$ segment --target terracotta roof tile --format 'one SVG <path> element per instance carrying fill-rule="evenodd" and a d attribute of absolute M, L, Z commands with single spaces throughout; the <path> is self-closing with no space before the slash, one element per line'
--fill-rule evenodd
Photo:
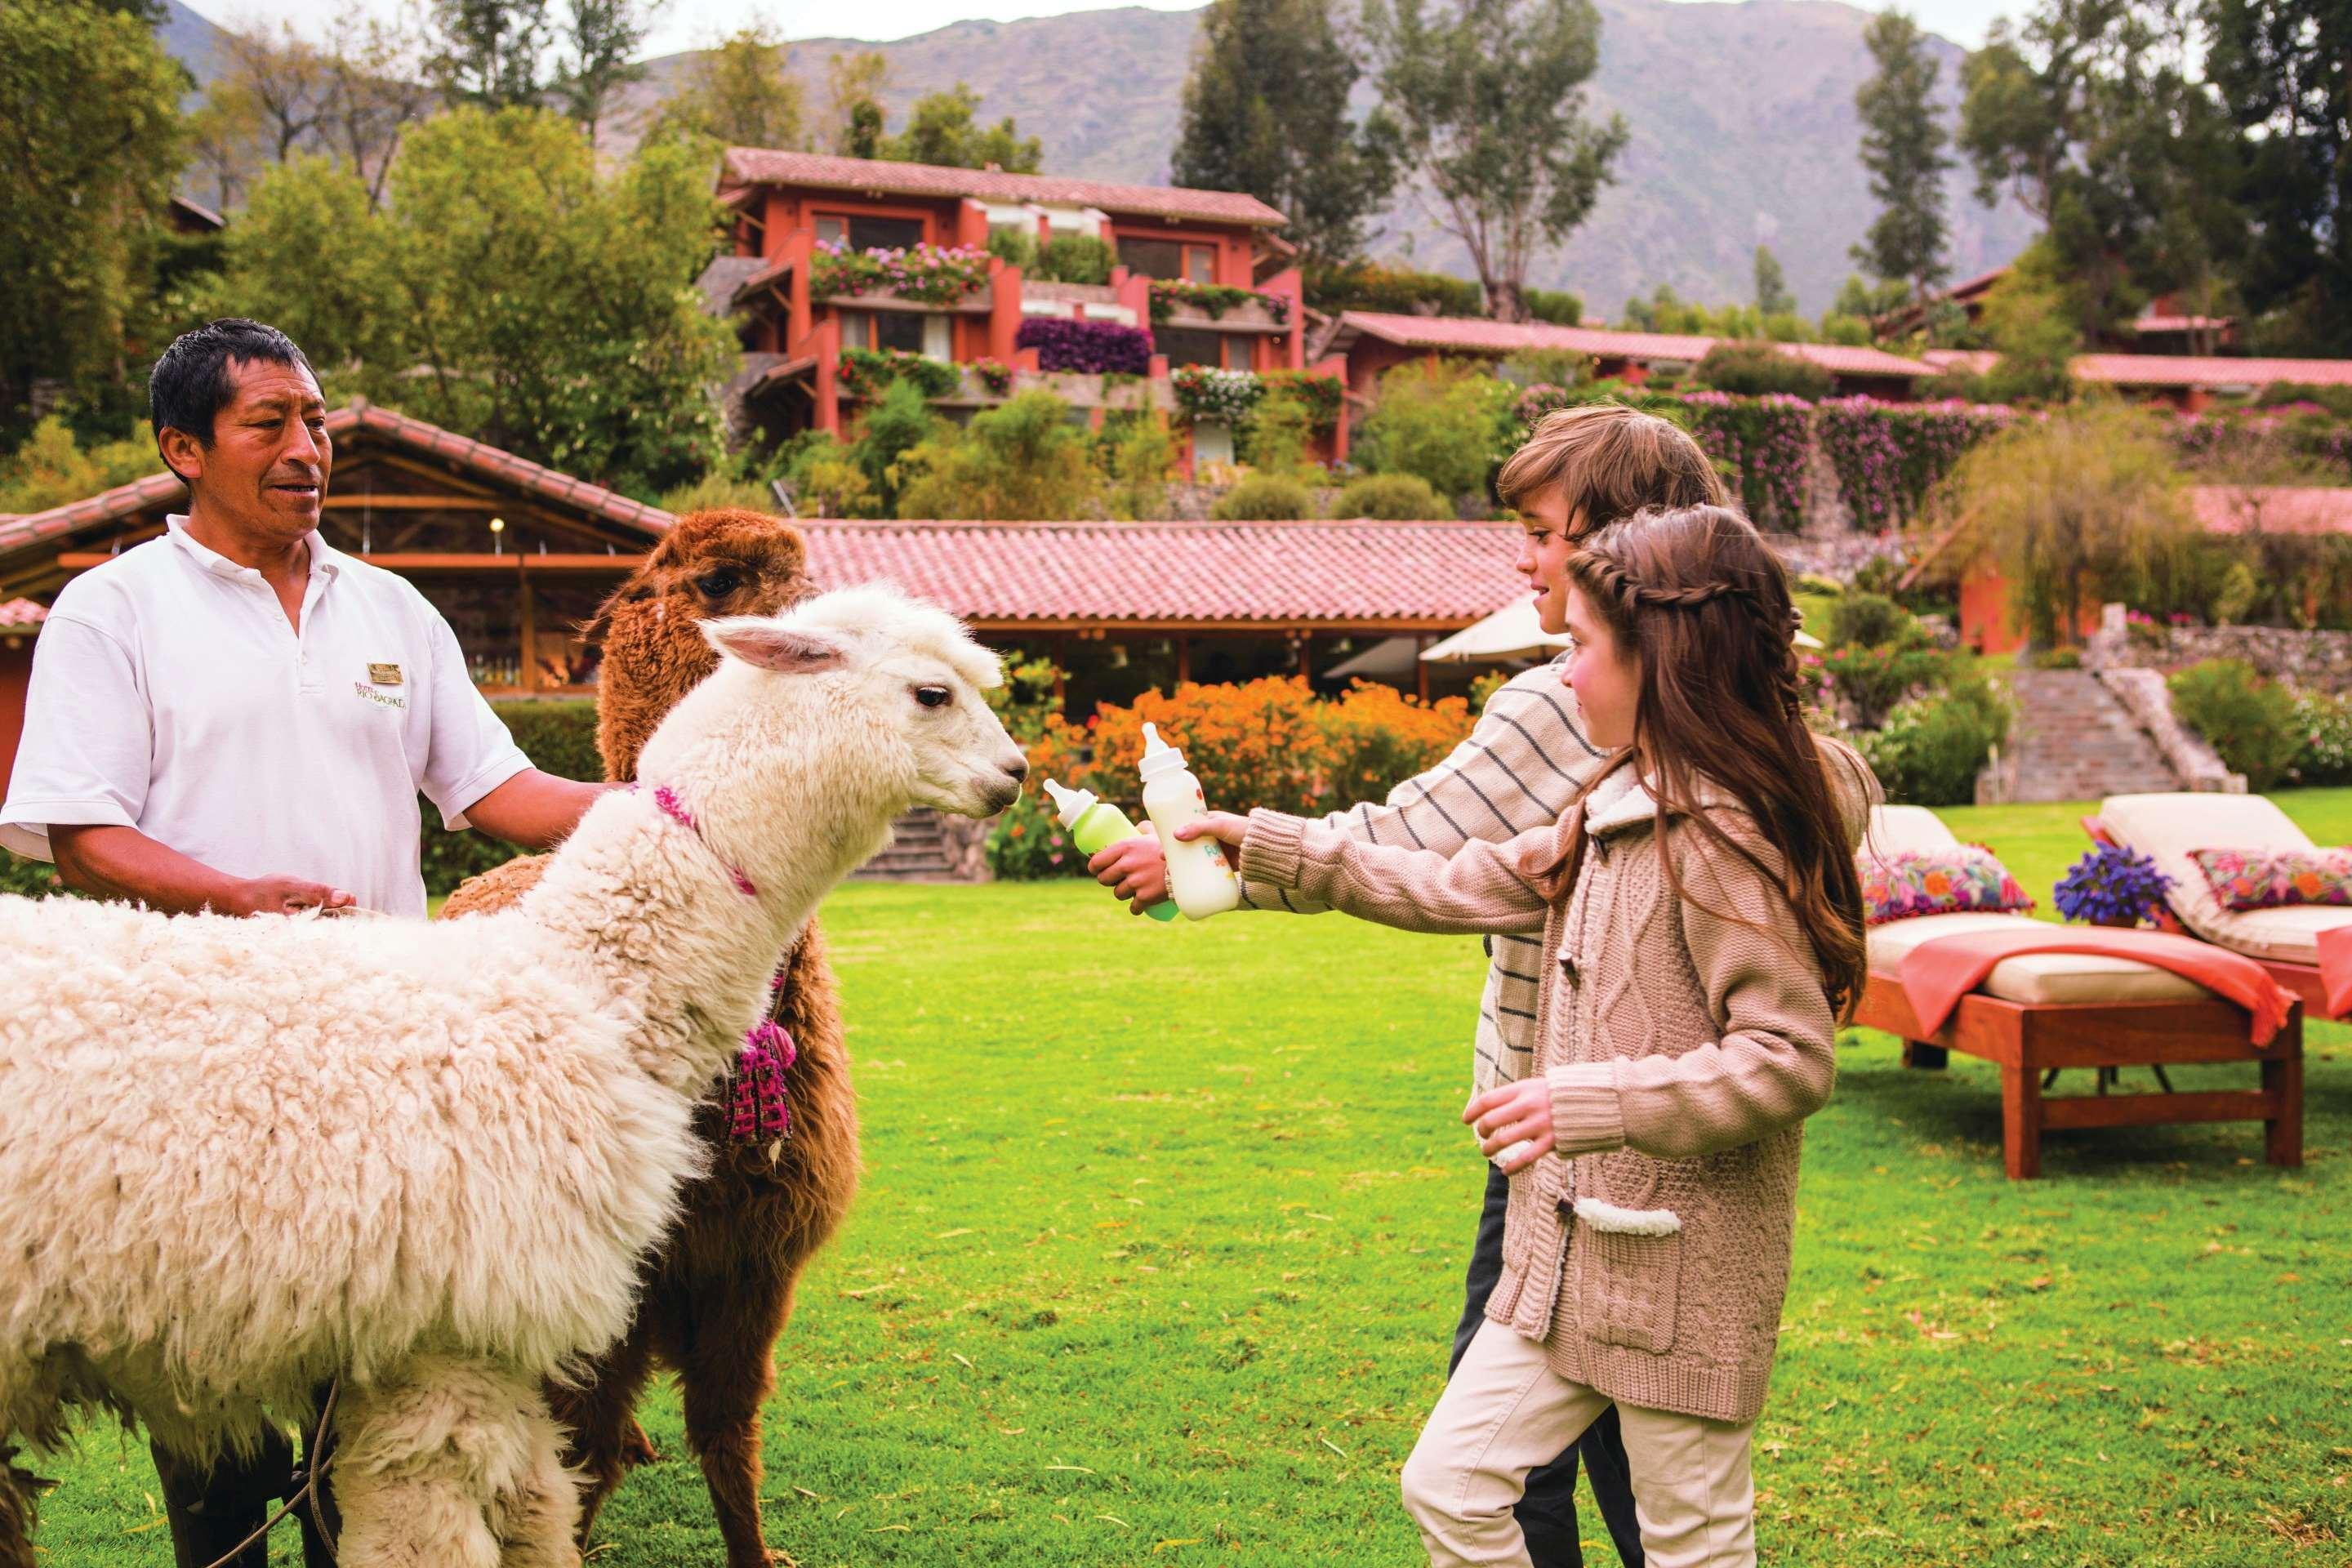
<path fill-rule="evenodd" d="M 1816 364 L 1834 374 L 1893 376 L 1917 378 L 1937 374 L 1937 366 L 1871 347 L 1819 343 L 1784 343 L 1778 345 L 1782 353 Z"/>
<path fill-rule="evenodd" d="M 1490 613 L 1514 592 L 1514 531 L 1504 525 L 1452 521 L 1043 523 L 803 521 L 813 577 L 828 587 L 886 580 L 974 620 L 1329 623 L 1417 619 L 1466 625 Z"/>
<path fill-rule="evenodd" d="M 1608 358 L 1694 361 L 1703 357 L 1715 340 L 1706 336 L 1622 331 L 1538 322 L 1509 323 L 1479 318 L 1424 317 L 1416 315 L 1349 310 L 1341 313 L 1334 326 L 1334 337 L 1350 329 L 1402 346 L 1502 354 L 1523 349 L 1561 349 Z"/>
<path fill-rule="evenodd" d="M 725 153 L 721 180 L 724 185 L 777 184 L 944 198 L 1089 206 L 1111 213 L 1185 218 L 1275 227 L 1287 221 L 1283 214 L 1247 194 L 1160 186 L 1129 185 L 1044 175 L 983 171 L 737 146 Z"/>
<path fill-rule="evenodd" d="M 2190 487 L 2190 500 L 2195 516 L 2206 531 L 2221 533 L 2243 532 L 2258 524 L 2264 532 L 2352 534 L 2352 489 L 2320 487 L 2254 486 L 2206 486 Z"/>
<path fill-rule="evenodd" d="M 2352 386 L 2352 360 L 2342 360 L 2121 354 L 2086 354 L 2074 358 L 2071 368 L 2075 378 L 2101 384 L 2175 387 L 2260 386 L 2280 382 Z"/>

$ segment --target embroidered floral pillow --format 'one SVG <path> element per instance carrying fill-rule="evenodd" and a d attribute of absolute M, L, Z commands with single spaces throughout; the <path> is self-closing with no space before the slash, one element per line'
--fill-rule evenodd
<path fill-rule="evenodd" d="M 2226 909 L 2242 911 L 2292 905 L 2352 905 L 2352 847 L 2307 850 L 2197 849 L 2191 853 L 2218 901 Z"/>
<path fill-rule="evenodd" d="M 1969 846 L 1864 856 L 1860 866 L 1867 923 L 1876 925 L 1914 917 L 1971 910 L 2000 911 L 2031 910 L 2034 902 L 1989 848 Z"/>

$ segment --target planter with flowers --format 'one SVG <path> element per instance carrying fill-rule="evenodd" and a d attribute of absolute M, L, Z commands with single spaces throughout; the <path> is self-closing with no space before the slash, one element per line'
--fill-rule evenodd
<path fill-rule="evenodd" d="M 1286 296 L 1233 286 L 1202 284 L 1182 279 L 1160 279 L 1150 283 L 1150 314 L 1154 323 L 1164 323 L 1189 314 L 1223 321 L 1231 313 L 1237 322 L 1282 328 L 1288 326 L 1290 300 Z"/>
<path fill-rule="evenodd" d="M 811 293 L 820 300 L 865 296 L 894 298 L 907 302 L 942 308 L 960 306 L 989 280 L 991 257 L 983 248 L 925 246 L 854 250 L 840 243 L 819 243 L 812 256 L 810 272 Z"/>

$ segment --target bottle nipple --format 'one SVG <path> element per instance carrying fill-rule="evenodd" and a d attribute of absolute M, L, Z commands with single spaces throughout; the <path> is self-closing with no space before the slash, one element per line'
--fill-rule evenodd
<path fill-rule="evenodd" d="M 1139 774 L 1147 780 L 1184 768 L 1184 760 L 1181 751 L 1166 743 L 1158 733 L 1155 723 L 1146 721 L 1141 731 L 1146 745 L 1139 768 Z"/>
<path fill-rule="evenodd" d="M 1073 816 L 1082 812 L 1085 807 L 1086 792 L 1071 790 L 1051 779 L 1045 779 L 1041 786 L 1053 802 L 1057 813 L 1065 817 Z"/>

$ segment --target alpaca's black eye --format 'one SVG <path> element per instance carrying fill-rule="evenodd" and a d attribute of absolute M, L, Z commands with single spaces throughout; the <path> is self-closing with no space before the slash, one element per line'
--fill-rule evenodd
<path fill-rule="evenodd" d="M 695 579 L 695 585 L 704 595 L 713 598 L 723 597 L 734 592 L 740 584 L 740 575 L 737 571 L 728 568 L 719 568 L 708 573 Z"/>
<path fill-rule="evenodd" d="M 920 705 L 928 709 L 939 709 L 949 705 L 952 699 L 952 693 L 948 687 L 936 685 L 928 685 L 915 689 L 914 696 Z"/>

